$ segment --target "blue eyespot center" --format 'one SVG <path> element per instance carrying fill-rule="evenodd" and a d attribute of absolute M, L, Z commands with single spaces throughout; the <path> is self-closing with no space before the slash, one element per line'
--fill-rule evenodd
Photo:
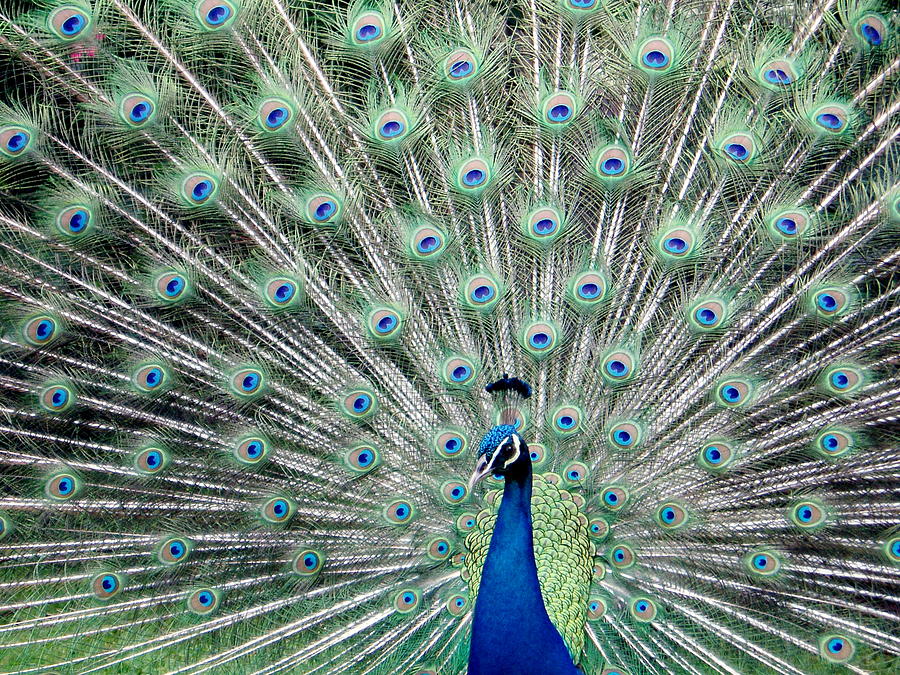
<path fill-rule="evenodd" d="M 749 155 L 749 151 L 743 144 L 737 143 L 731 143 L 725 146 L 726 153 L 734 159 L 740 161 L 746 160 Z"/>
<path fill-rule="evenodd" d="M 312 569 L 316 567 L 318 563 L 318 557 L 312 553 L 308 553 L 304 558 L 303 562 L 304 566 L 308 569 Z"/>
<path fill-rule="evenodd" d="M 534 229 L 537 234 L 542 235 L 546 235 L 555 231 L 557 227 L 557 223 L 551 218 L 543 218 L 534 223 Z"/>
<path fill-rule="evenodd" d="M 551 336 L 544 332 L 537 332 L 531 336 L 529 340 L 531 345 L 536 348 L 545 348 L 549 344 L 551 340 Z"/>
<path fill-rule="evenodd" d="M 826 449 L 834 451 L 838 449 L 840 445 L 839 439 L 833 434 L 829 434 L 822 438 L 822 444 Z"/>
<path fill-rule="evenodd" d="M 54 333 L 54 323 L 49 320 L 45 319 L 39 322 L 35 330 L 36 336 L 38 340 L 45 341 Z"/>
<path fill-rule="evenodd" d="M 116 587 L 116 581 L 114 577 L 110 575 L 105 575 L 101 580 L 101 585 L 104 590 L 108 592 L 114 590 Z"/>
<path fill-rule="evenodd" d="M 614 504 L 618 502 L 618 496 L 613 492 L 608 492 L 605 496 L 605 501 L 611 504 Z"/>
<path fill-rule="evenodd" d="M 645 65 L 651 68 L 659 69 L 665 67 L 669 61 L 669 57 L 663 52 L 659 50 L 652 50 L 643 55 L 642 61 Z"/>
<path fill-rule="evenodd" d="M 797 225 L 794 219 L 787 217 L 780 217 L 776 223 L 776 227 L 785 234 L 789 235 L 793 235 L 797 233 Z"/>
<path fill-rule="evenodd" d="M 594 283 L 589 282 L 579 286 L 579 294 L 582 298 L 589 299 L 594 299 L 598 297 L 600 293 L 600 287 Z"/>
<path fill-rule="evenodd" d="M 768 560 L 767 556 L 761 554 L 754 557 L 753 563 L 756 568 L 761 569 L 765 569 L 768 564 Z"/>
<path fill-rule="evenodd" d="M 242 390 L 247 391 L 251 391 L 255 389 L 259 385 L 260 381 L 260 376 L 255 373 L 248 373 L 242 378 L 241 385 Z"/>
<path fill-rule="evenodd" d="M 386 138 L 395 138 L 403 132 L 405 128 L 401 121 L 391 120 L 382 125 L 381 130 L 381 135 Z"/>
<path fill-rule="evenodd" d="M 440 247 L 441 243 L 440 239 L 434 235 L 429 235 L 420 240 L 417 245 L 418 250 L 422 253 L 431 253 Z"/>
<path fill-rule="evenodd" d="M 723 398 L 730 402 L 738 402 L 741 398 L 741 394 L 739 389 L 733 386 L 726 385 L 722 391 Z"/>
<path fill-rule="evenodd" d="M 457 452 L 461 449 L 462 444 L 460 439 L 454 438 L 450 438 L 445 442 L 444 447 L 445 451 L 449 454 L 453 454 Z"/>
<path fill-rule="evenodd" d="M 837 388 L 842 389 L 846 388 L 849 384 L 850 380 L 847 374 L 842 371 L 838 371 L 833 373 L 831 377 L 832 384 Z"/>
<path fill-rule="evenodd" d="M 153 368 L 145 373 L 145 383 L 148 388 L 153 388 L 160 384 L 163 378 L 163 374 L 160 368 Z"/>
<path fill-rule="evenodd" d="M 469 75 L 473 72 L 474 68 L 473 64 L 469 61 L 465 60 L 460 60 L 453 63 L 450 68 L 449 71 L 451 78 L 456 79 L 461 79 Z"/>
<path fill-rule="evenodd" d="M 72 481 L 68 478 L 64 478 L 58 481 L 58 485 L 57 488 L 60 494 L 65 495 L 70 493 L 73 489 L 74 485 Z"/>
<path fill-rule="evenodd" d="M 211 181 L 207 180 L 201 180 L 194 185 L 191 192 L 192 196 L 195 201 L 201 201 L 210 195 L 213 188 Z"/>
<path fill-rule="evenodd" d="M 702 308 L 697 310 L 696 315 L 697 320 L 702 324 L 708 326 L 714 324 L 718 319 L 717 314 L 712 310 L 708 308 Z"/>
<path fill-rule="evenodd" d="M 392 330 L 397 324 L 397 320 L 395 316 L 391 315 L 386 315 L 379 319 L 376 325 L 376 329 L 381 333 L 386 333 Z"/>
<path fill-rule="evenodd" d="M 61 30 L 65 36 L 73 36 L 80 32 L 85 26 L 87 22 L 87 19 L 84 15 L 75 13 L 62 23 Z"/>
<path fill-rule="evenodd" d="M 27 144 L 29 140 L 29 135 L 23 131 L 18 131 L 10 136 L 7 140 L 6 147 L 11 152 L 17 152 L 23 149 Z"/>
<path fill-rule="evenodd" d="M 676 515 L 674 509 L 670 508 L 665 508 L 662 512 L 662 518 L 667 522 L 671 522 L 675 520 Z"/>
<path fill-rule="evenodd" d="M 722 454 L 720 450 L 715 446 L 709 446 L 705 452 L 705 456 L 707 460 L 711 463 L 715 464 L 719 463 L 722 459 Z"/>
<path fill-rule="evenodd" d="M 471 369 L 467 366 L 458 366 L 451 372 L 451 378 L 456 382 L 462 382 L 466 380 L 470 377 L 471 373 Z"/>
<path fill-rule="evenodd" d="M 68 391 L 63 388 L 58 388 L 53 391 L 51 398 L 53 407 L 62 407 L 67 401 L 69 397 Z"/>
<path fill-rule="evenodd" d="M 820 293 L 817 297 L 817 303 L 820 308 L 825 311 L 832 311 L 837 308 L 837 300 L 831 295 L 827 293 Z"/>
<path fill-rule="evenodd" d="M 628 372 L 628 366 L 623 362 L 619 360 L 612 360 L 607 363 L 606 368 L 608 373 L 613 376 L 620 377 L 626 375 Z"/>
<path fill-rule="evenodd" d="M 816 121 L 822 126 L 831 130 L 839 130 L 844 124 L 840 117 L 831 113 L 822 113 L 816 117 Z"/>
<path fill-rule="evenodd" d="M 87 227 L 89 220 L 89 216 L 87 212 L 83 210 L 78 210 L 73 213 L 70 218 L 68 224 L 69 230 L 74 233 L 78 233 L 82 231 Z"/>
<path fill-rule="evenodd" d="M 211 605 L 213 601 L 213 597 L 211 593 L 204 591 L 198 595 L 198 600 L 202 606 L 207 606 Z"/>
<path fill-rule="evenodd" d="M 683 239 L 679 237 L 669 237 L 664 242 L 664 246 L 668 252 L 679 254 L 683 253 L 687 250 L 688 246 L 687 242 Z"/>
<path fill-rule="evenodd" d="M 183 278 L 179 276 L 173 276 L 167 283 L 165 287 L 165 292 L 168 297 L 176 297 L 183 289 L 185 285 L 185 282 Z"/>
<path fill-rule="evenodd" d="M 404 504 L 399 504 L 395 509 L 395 513 L 396 517 L 400 519 L 404 519 L 409 513 L 409 507 Z"/>
<path fill-rule="evenodd" d="M 621 549 L 616 549 L 614 553 L 614 558 L 618 561 L 622 562 L 625 558 L 625 552 Z"/>
<path fill-rule="evenodd" d="M 557 422 L 558 426 L 564 429 L 569 429 L 573 427 L 575 423 L 574 418 L 568 415 L 563 415 L 558 418 Z"/>
<path fill-rule="evenodd" d="M 145 121 L 150 115 L 152 111 L 152 106 L 149 102 L 143 101 L 134 105 L 129 113 L 129 117 L 132 121 L 137 123 Z"/>
<path fill-rule="evenodd" d="M 223 24 L 228 19 L 231 14 L 231 8 L 225 5 L 218 5 L 213 7 L 207 12 L 206 17 L 208 23 L 213 26 L 217 26 Z"/>
<path fill-rule="evenodd" d="M 358 412 L 362 412 L 368 409 L 371 403 L 370 397 L 366 395 L 359 395 L 353 402 L 353 406 L 354 410 Z"/>
<path fill-rule="evenodd" d="M 314 214 L 315 219 L 319 221 L 325 221 L 333 215 L 337 209 L 337 207 L 335 203 L 331 201 L 324 201 L 316 207 Z"/>
<path fill-rule="evenodd" d="M 275 296 L 276 300 L 282 303 L 288 302 L 293 297 L 295 290 L 293 284 L 283 283 L 275 290 Z"/>
<path fill-rule="evenodd" d="M 247 445 L 246 450 L 247 455 L 251 458 L 255 458 L 262 454 L 263 447 L 261 443 L 257 441 L 253 441 Z"/>
<path fill-rule="evenodd" d="M 608 175 L 616 175 L 623 172 L 626 164 L 620 158 L 610 158 L 603 161 L 601 165 L 601 170 Z"/>
<path fill-rule="evenodd" d="M 266 118 L 266 125 L 271 128 L 278 128 L 286 122 L 288 118 L 288 113 L 287 109 L 283 107 L 273 109 L 269 112 Z"/>
<path fill-rule="evenodd" d="M 174 558 L 178 558 L 183 555 L 185 550 L 183 545 L 179 542 L 172 542 L 169 546 L 169 551 L 170 555 Z"/>
<path fill-rule="evenodd" d="M 364 43 L 375 39 L 381 34 L 381 29 L 379 26 L 372 24 L 365 24 L 357 30 L 357 38 Z"/>
<path fill-rule="evenodd" d="M 468 186 L 477 186 L 484 182 L 485 178 L 485 173 L 479 169 L 473 169 L 466 172 L 463 179 L 464 183 Z"/>
<path fill-rule="evenodd" d="M 770 83 L 778 85 L 784 85 L 789 84 L 793 81 L 791 75 L 782 69 L 767 69 L 764 75 L 765 79 Z"/>
<path fill-rule="evenodd" d="M 556 122 L 563 122 L 569 119 L 572 114 L 572 110 L 568 105 L 562 104 L 557 104 L 551 108 L 548 114 L 550 120 Z"/>
<path fill-rule="evenodd" d="M 587 9 L 593 7 L 596 1 L 597 0 L 569 0 L 569 4 L 573 7 L 577 9 Z"/>
<path fill-rule="evenodd" d="M 623 446 L 627 446 L 632 443 L 632 439 L 631 435 L 628 431 L 622 430 L 617 430 L 614 434 L 614 439 L 617 444 Z"/>
<path fill-rule="evenodd" d="M 148 466 L 152 468 L 160 464 L 162 459 L 160 453 L 155 451 L 147 454 L 145 461 Z"/>
<path fill-rule="evenodd" d="M 882 42 L 882 36 L 878 29 L 870 24 L 864 22 L 861 27 L 861 32 L 865 40 L 874 46 L 879 46 Z"/>
<path fill-rule="evenodd" d="M 811 520 L 813 516 L 813 511 L 808 507 L 801 507 L 798 511 L 798 516 L 802 521 L 807 522 Z"/>
<path fill-rule="evenodd" d="M 477 302 L 486 302 L 492 298 L 494 294 L 494 289 L 488 285 L 479 285 L 471 293 L 473 299 Z"/>

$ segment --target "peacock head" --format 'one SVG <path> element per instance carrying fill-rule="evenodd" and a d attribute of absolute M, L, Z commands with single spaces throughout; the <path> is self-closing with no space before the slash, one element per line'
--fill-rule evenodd
<path fill-rule="evenodd" d="M 531 462 L 528 446 L 511 424 L 501 424 L 493 427 L 483 436 L 479 449 L 476 467 L 469 483 L 470 493 L 472 487 L 480 480 L 491 474 L 498 478 L 517 478 L 526 476 L 530 470 Z"/>

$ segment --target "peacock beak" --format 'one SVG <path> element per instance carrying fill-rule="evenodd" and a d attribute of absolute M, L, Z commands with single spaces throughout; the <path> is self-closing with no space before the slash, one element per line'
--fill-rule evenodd
<path fill-rule="evenodd" d="M 489 461 L 486 455 L 484 455 L 479 458 L 475 469 L 468 482 L 468 492 L 471 493 L 475 485 L 487 476 L 494 472 L 494 463 L 499 453 L 495 452 Z"/>

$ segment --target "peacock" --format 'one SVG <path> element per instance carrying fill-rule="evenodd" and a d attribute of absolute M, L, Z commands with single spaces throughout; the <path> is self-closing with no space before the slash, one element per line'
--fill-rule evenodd
<path fill-rule="evenodd" d="M 900 673 L 900 13 L 884 0 L 1 0 L 0 22 L 0 673 L 470 675 L 812 675 Z"/>

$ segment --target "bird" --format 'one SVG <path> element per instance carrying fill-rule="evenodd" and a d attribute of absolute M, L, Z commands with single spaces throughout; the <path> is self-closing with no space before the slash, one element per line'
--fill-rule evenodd
<path fill-rule="evenodd" d="M 6 0 L 0 14 L 0 673 L 326 673 L 422 675 L 563 673 L 591 675 L 895 673 L 900 669 L 900 274 L 900 16 L 890 2 L 859 0 Z"/>

